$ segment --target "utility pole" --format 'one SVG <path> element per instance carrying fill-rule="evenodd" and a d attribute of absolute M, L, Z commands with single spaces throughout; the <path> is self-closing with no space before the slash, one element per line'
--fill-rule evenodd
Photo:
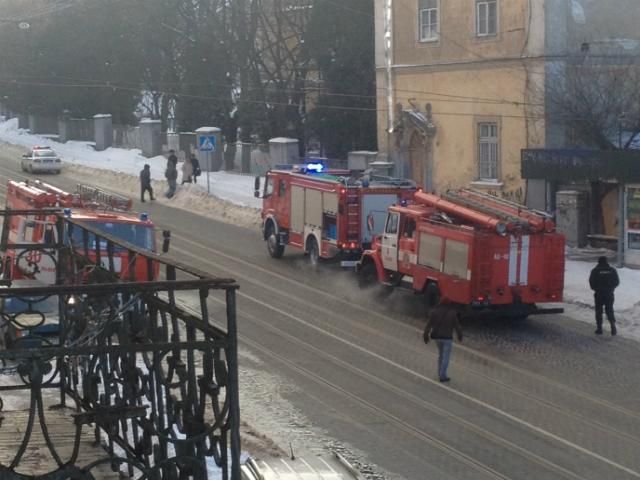
<path fill-rule="evenodd" d="M 621 269 L 624 265 L 625 220 L 625 185 L 622 178 L 618 178 L 619 199 L 618 226 L 618 235 L 619 235 L 617 247 L 617 267 Z M 618 118 L 618 144 L 620 153 L 623 152 L 622 134 L 623 122 L 625 118 L 625 114 L 623 111 Z"/>

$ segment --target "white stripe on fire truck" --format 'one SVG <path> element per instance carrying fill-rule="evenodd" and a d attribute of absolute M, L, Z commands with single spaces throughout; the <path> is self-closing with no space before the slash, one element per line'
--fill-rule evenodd
<path fill-rule="evenodd" d="M 527 235 L 521 237 L 522 245 L 521 244 L 520 261 L 519 284 L 522 285 L 528 285 L 528 277 L 529 253 L 530 237 Z"/>
<path fill-rule="evenodd" d="M 517 270 L 518 244 L 518 240 L 513 234 L 510 238 L 509 261 L 508 283 L 510 286 L 517 285 Z"/>

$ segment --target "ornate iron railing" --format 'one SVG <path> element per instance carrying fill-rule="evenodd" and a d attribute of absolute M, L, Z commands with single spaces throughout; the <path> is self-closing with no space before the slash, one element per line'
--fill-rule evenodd
<path fill-rule="evenodd" d="M 108 466 L 111 471 L 141 479 L 208 479 L 214 473 L 224 479 L 240 480 L 240 449 L 235 292 L 238 287 L 234 280 L 218 278 L 140 249 L 74 220 L 58 215 L 54 235 L 47 244 L 11 243 L 7 234 L 10 216 L 38 215 L 42 211 L 6 211 L 1 248 L 14 263 L 23 252 L 35 251 L 54 258 L 57 284 L 40 286 L 18 281 L 0 290 L 4 306 L 14 301 L 13 308 L 3 308 L 0 322 L 5 346 L 0 352 L 0 372 L 4 373 L 0 388 L 0 437 L 7 411 L 1 399 L 8 395 L 28 397 L 29 410 L 20 437 L 15 439 L 15 451 L 0 458 L 0 479 L 22 480 L 29 475 L 50 479 L 100 478 L 98 472 Z M 86 462 L 80 452 L 82 433 L 90 425 L 95 439 L 106 451 L 103 457 Z M 42 439 L 39 454 L 51 457 L 51 466 L 44 472 L 29 471 L 29 457 L 36 436 Z M 55 411 L 50 408 L 72 411 L 66 432 L 49 428 L 48 420 Z M 62 453 L 55 435 L 68 436 L 73 431 L 72 448 Z M 127 278 L 118 278 L 116 258 L 128 261 Z M 145 264 L 148 281 L 140 282 L 138 263 Z M 81 233 L 79 245 L 69 239 L 78 238 L 78 228 Z M 55 304 L 53 313 L 42 306 Z"/>

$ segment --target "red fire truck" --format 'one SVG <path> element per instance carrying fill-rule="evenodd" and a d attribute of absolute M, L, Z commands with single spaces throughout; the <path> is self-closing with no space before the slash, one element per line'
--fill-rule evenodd
<path fill-rule="evenodd" d="M 525 208 L 518 204 L 473 190 L 461 190 L 439 196 L 418 191 L 410 203 L 390 207 L 382 235 L 376 238 L 370 250 L 365 251 L 356 267 L 362 287 L 379 282 L 388 291 L 393 287 L 405 287 L 425 296 L 427 306 L 433 306 L 443 298 L 453 303 L 487 311 L 502 310 L 505 315 L 522 317 L 534 313 L 561 313 L 561 308 L 538 308 L 536 304 L 562 302 L 564 279 L 564 236 L 556 232 L 554 224 L 547 214 Z"/>
<path fill-rule="evenodd" d="M 141 248 L 154 251 L 156 246 L 154 224 L 146 214 L 138 215 L 131 211 L 132 205 L 131 199 L 106 192 L 97 188 L 78 184 L 76 193 L 70 193 L 38 180 L 19 182 L 9 180 L 7 188 L 6 208 L 16 210 L 63 208 L 66 215 L 80 221 L 93 228 L 104 232 Z M 53 254 L 37 250 L 20 251 L 10 250 L 3 253 L 4 276 L 13 280 L 24 279 L 32 279 L 47 284 L 55 283 L 55 259 Z M 48 212 L 41 215 L 23 215 L 10 216 L 5 226 L 9 229 L 7 236 L 9 243 L 53 243 L 57 240 L 56 217 Z M 128 253 L 125 249 L 116 248 L 114 254 L 114 269 L 120 276 L 131 278 Z M 156 262 L 150 276 L 147 269 L 147 262 L 136 262 L 134 278 L 139 281 L 147 281 L 157 278 L 159 266 Z M 82 229 L 77 228 L 72 231 L 70 241 L 79 249 L 85 248 Z M 90 234 L 88 239 L 89 257 L 95 252 L 96 240 Z M 103 264 L 107 267 L 106 242 L 100 245 Z"/>
<path fill-rule="evenodd" d="M 410 198 L 416 190 L 414 182 L 358 171 L 326 169 L 319 162 L 303 165 L 291 165 L 279 166 L 267 173 L 263 192 L 260 196 L 260 177 L 256 178 L 255 197 L 263 197 L 262 218 L 262 233 L 271 257 L 281 258 L 287 245 L 303 250 L 313 266 L 321 259 L 335 259 L 341 261 L 342 266 L 354 266 L 364 249 L 369 248 L 374 236 L 382 231 L 388 206 Z"/>

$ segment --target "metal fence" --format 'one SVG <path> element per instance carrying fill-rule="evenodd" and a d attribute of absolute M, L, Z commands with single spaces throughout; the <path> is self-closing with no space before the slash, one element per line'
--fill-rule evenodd
<path fill-rule="evenodd" d="M 33 252 L 54 257 L 57 285 L 12 285 L 0 289 L 0 300 L 19 299 L 25 307 L 19 312 L 2 310 L 2 331 L 14 331 L 13 339 L 0 352 L 0 366 L 5 377 L 14 380 L 0 382 L 0 434 L 2 426 L 2 396 L 22 391 L 30 406 L 28 418 L 7 464 L 0 463 L 0 478 L 11 480 L 31 475 L 29 457 L 33 453 L 36 434 L 45 441 L 37 453 L 54 459 L 49 471 L 37 473 L 50 479 L 99 478 L 96 471 L 107 466 L 114 472 L 138 479 L 208 479 L 212 473 L 224 479 L 240 480 L 240 448 L 235 293 L 238 286 L 233 279 L 214 278 L 205 273 L 136 247 L 58 213 L 54 238 L 48 237 L 49 244 L 20 243 L 7 234 L 11 217 L 42 218 L 42 211 L 0 211 L 5 220 L 1 242 L 2 251 L 36 258 Z M 86 463 L 79 452 L 83 429 L 88 425 L 105 450 L 103 458 Z M 74 409 L 66 432 L 50 428 L 48 422 L 52 406 Z M 56 302 L 57 331 L 51 336 L 42 332 L 49 323 L 50 315 L 38 309 L 49 298 Z M 74 435 L 73 448 L 67 453 L 59 451 L 57 437 Z M 129 262 L 129 278 L 119 278 L 116 266 L 118 256 Z M 147 266 L 149 281 L 133 281 L 139 263 Z"/>

